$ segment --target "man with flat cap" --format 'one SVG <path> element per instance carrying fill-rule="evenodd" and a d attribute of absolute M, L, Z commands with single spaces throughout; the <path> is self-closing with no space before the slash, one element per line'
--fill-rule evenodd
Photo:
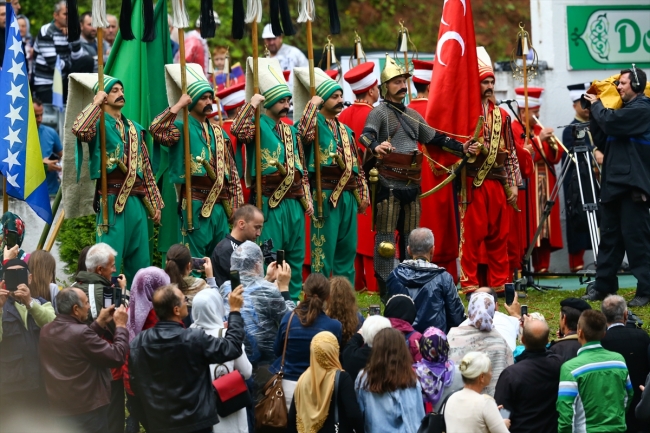
<path fill-rule="evenodd" d="M 578 340 L 577 331 L 577 326 L 579 318 L 583 311 L 591 309 L 591 306 L 584 300 L 577 298 L 567 298 L 560 302 L 561 309 L 560 316 L 560 324 L 558 334 L 559 339 L 551 343 L 550 350 L 562 357 L 564 362 L 576 357 L 578 351 L 582 345 Z"/>

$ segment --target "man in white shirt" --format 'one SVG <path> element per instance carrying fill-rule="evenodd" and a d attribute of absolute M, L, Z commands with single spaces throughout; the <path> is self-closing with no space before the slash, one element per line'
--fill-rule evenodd
<path fill-rule="evenodd" d="M 514 352 L 520 329 L 520 325 L 519 321 L 520 317 L 520 311 L 521 307 L 518 301 L 518 296 L 515 291 L 515 297 L 512 305 L 503 304 L 508 313 L 507 315 L 498 311 L 499 306 L 498 301 L 498 297 L 495 291 L 489 287 L 481 287 L 473 293 L 483 292 L 491 294 L 493 296 L 495 304 L 495 313 L 493 319 L 493 323 L 494 327 L 506 341 L 511 350 Z M 467 326 L 470 324 L 468 318 L 459 326 Z"/>
<path fill-rule="evenodd" d="M 262 37 L 266 46 L 271 54 L 271 58 L 277 58 L 283 71 L 292 70 L 296 67 L 308 67 L 309 65 L 307 57 L 296 47 L 283 43 L 283 35 L 275 36 L 272 30 L 271 24 L 267 24 L 263 30 Z M 291 74 L 288 83 L 290 89 L 293 89 L 293 74 Z"/>

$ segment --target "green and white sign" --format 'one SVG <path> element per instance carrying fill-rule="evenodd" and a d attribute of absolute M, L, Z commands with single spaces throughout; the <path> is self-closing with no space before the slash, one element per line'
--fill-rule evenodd
<path fill-rule="evenodd" d="M 650 67 L 650 5 L 622 6 L 613 6 L 567 6 L 567 22 L 569 65 L 569 69 L 576 70 L 603 69 L 620 69 L 628 67 L 633 63 L 642 68 Z"/>

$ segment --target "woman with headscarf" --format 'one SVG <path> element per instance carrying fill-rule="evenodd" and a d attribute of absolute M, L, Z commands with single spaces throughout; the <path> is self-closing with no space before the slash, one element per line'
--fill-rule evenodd
<path fill-rule="evenodd" d="M 310 366 L 300 377 L 296 387 L 288 416 L 287 433 L 297 432 L 348 433 L 354 432 L 359 433 L 364 433 L 364 419 L 358 403 L 355 397 L 353 380 L 347 372 L 343 371 L 339 359 L 339 348 L 338 339 L 331 333 L 326 330 L 315 335 L 310 344 Z M 339 376 L 338 392 L 335 394 L 335 382 L 337 371 L 340 371 Z M 338 407 L 339 425 L 335 425 L 334 408 Z"/>
<path fill-rule="evenodd" d="M 448 395 L 463 387 L 462 377 L 457 365 L 448 358 L 449 352 L 449 345 L 446 334 L 436 327 L 428 327 L 419 341 L 419 349 L 422 357 L 421 361 L 415 363 L 413 367 L 420 383 L 422 390 L 422 394 L 427 413 L 434 411 L 438 413 L 442 403 Z"/>
<path fill-rule="evenodd" d="M 495 386 L 502 371 L 508 366 L 514 363 L 512 351 L 505 340 L 493 326 L 493 319 L 495 311 L 494 297 L 487 293 L 473 293 L 470 299 L 468 307 L 469 325 L 452 328 L 447 335 L 450 347 L 449 358 L 458 364 L 468 352 L 483 352 L 489 356 L 492 367 L 492 377 L 489 385 L 485 388 L 484 393 L 494 396 Z"/>
<path fill-rule="evenodd" d="M 418 345 L 422 335 L 414 329 L 412 325 L 415 320 L 417 313 L 413 300 L 408 295 L 398 294 L 391 297 L 386 303 L 383 316 L 389 319 L 393 328 L 398 330 L 404 334 L 409 350 L 414 362 L 420 361 L 422 358 Z"/>
<path fill-rule="evenodd" d="M 155 290 L 170 283 L 170 278 L 162 269 L 153 266 L 141 269 L 135 274 L 132 282 L 130 294 L 130 300 L 128 308 L 128 314 L 127 329 L 129 333 L 129 342 L 131 342 L 139 333 L 152 327 L 158 322 L 158 318 L 155 313 L 152 301 Z M 126 432 L 135 432 L 139 431 L 139 404 L 131 389 L 127 355 L 126 361 L 122 368 L 123 382 L 127 397 L 127 407 L 129 411 L 129 416 L 126 421 Z"/>
<path fill-rule="evenodd" d="M 200 328 L 213 337 L 223 338 L 227 332 L 224 326 L 225 309 L 222 297 L 217 290 L 203 290 L 194 297 L 192 313 L 193 323 L 190 328 Z M 220 364 L 211 364 L 209 368 L 212 380 L 235 370 L 239 371 L 246 380 L 252 376 L 252 366 L 247 357 L 242 344 L 243 353 L 237 359 Z M 248 433 L 248 426 L 246 409 L 244 408 L 226 417 L 220 417 L 218 423 L 213 426 L 213 433 Z"/>

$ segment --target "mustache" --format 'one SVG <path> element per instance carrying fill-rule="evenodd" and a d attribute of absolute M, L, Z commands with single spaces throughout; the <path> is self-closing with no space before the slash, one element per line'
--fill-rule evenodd
<path fill-rule="evenodd" d="M 337 104 L 333 107 L 334 109 L 341 108 L 341 110 L 344 106 L 344 105 L 342 102 Z"/>
<path fill-rule="evenodd" d="M 280 116 L 286 116 L 288 114 L 289 110 L 290 109 L 282 109 L 279 113 Z"/>
<path fill-rule="evenodd" d="M 203 113 L 210 113 L 214 110 L 213 109 L 211 104 L 209 104 L 205 106 L 203 110 Z"/>
<path fill-rule="evenodd" d="M 407 89 L 405 88 L 400 89 L 397 93 L 398 94 L 406 93 L 407 91 Z"/>
<path fill-rule="evenodd" d="M 119 96 L 115 101 L 116 102 L 124 101 L 125 103 L 125 98 L 123 96 Z"/>

